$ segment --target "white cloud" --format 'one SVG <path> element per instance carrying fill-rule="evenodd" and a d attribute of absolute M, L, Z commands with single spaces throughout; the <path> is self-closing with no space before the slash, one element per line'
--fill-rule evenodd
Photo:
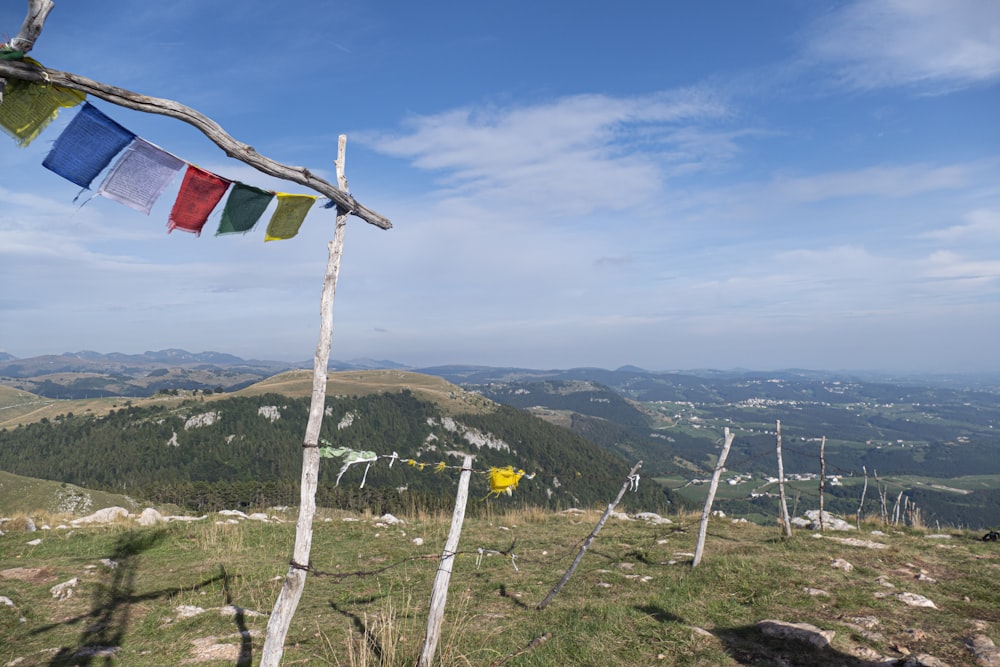
<path fill-rule="evenodd" d="M 973 170 L 969 165 L 936 166 L 916 164 L 917 165 L 876 166 L 847 171 L 822 173 L 813 176 L 797 177 L 778 177 L 770 186 L 770 195 L 780 201 L 800 203 L 813 202 L 846 197 L 872 196 L 890 198 L 909 197 L 926 192 L 945 189 L 954 189 L 967 185 Z"/>
<path fill-rule="evenodd" d="M 1000 277 L 1000 260 L 988 260 L 972 259 L 951 251 L 939 251 L 934 253 L 928 258 L 927 275 L 933 278 L 960 281 L 977 284 L 988 284 L 996 282 Z"/>
<path fill-rule="evenodd" d="M 958 242 L 962 241 L 975 242 L 994 242 L 1000 240 L 1000 210 L 979 209 L 965 215 L 966 223 L 947 227 L 923 233 L 918 237 L 945 242 Z"/>
<path fill-rule="evenodd" d="M 832 65 L 838 72 L 842 82 L 854 88 L 867 89 L 889 86 L 921 85 L 943 90 L 1000 78 L 1000 2 L 989 0 L 856 0 L 836 9 L 815 24 L 808 35 L 807 54 L 811 59 Z"/>
<path fill-rule="evenodd" d="M 704 90 L 687 90 L 633 98 L 616 98 L 603 95 L 576 95 L 533 106 L 483 109 L 464 108 L 408 120 L 408 134 L 362 137 L 382 153 L 410 159 L 417 168 L 441 174 L 439 195 L 454 204 L 474 197 L 482 204 L 561 216 L 585 214 L 595 210 L 618 211 L 649 201 L 663 189 L 664 161 L 674 168 L 697 166 L 712 148 L 725 154 L 734 153 L 733 137 L 724 138 L 706 133 L 700 136 L 677 130 L 727 115 L 727 109 L 719 99 Z"/>

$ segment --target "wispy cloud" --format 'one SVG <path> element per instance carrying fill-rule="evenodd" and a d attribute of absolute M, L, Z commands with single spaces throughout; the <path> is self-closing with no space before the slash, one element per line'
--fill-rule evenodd
<path fill-rule="evenodd" d="M 966 223 L 926 232 L 920 235 L 921 238 L 946 242 L 995 242 L 1000 240 L 1000 210 L 979 209 L 965 215 Z"/>
<path fill-rule="evenodd" d="M 930 88 L 936 92 L 1000 78 L 1000 3 L 990 0 L 854 0 L 830 12 L 806 32 L 806 54 L 809 59 L 833 67 L 842 84 L 859 89 L 917 85 Z"/>
<path fill-rule="evenodd" d="M 597 209 L 616 211 L 630 208 L 655 196 L 662 189 L 665 167 L 693 169 L 717 153 L 734 153 L 733 138 L 691 131 L 701 122 L 723 118 L 728 112 L 725 102 L 707 90 L 685 90 L 628 99 L 595 94 L 572 96 L 530 106 L 465 108 L 408 119 L 406 134 L 370 135 L 362 139 L 384 154 L 410 159 L 416 168 L 438 174 L 439 195 L 447 200 L 467 201 L 474 197 L 486 204 L 525 208 L 553 215 L 581 215 Z"/>

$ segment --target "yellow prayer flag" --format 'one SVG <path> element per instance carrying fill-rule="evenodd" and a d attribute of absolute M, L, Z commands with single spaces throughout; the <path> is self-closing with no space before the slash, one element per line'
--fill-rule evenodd
<path fill-rule="evenodd" d="M 289 239 L 296 235 L 309 210 L 316 201 L 317 196 L 309 195 L 300 195 L 284 193 L 275 193 L 278 200 L 278 204 L 266 231 L 265 242 L 269 241 Z"/>
<path fill-rule="evenodd" d="M 58 114 L 59 109 L 72 107 L 81 103 L 86 97 L 86 93 L 48 84 L 41 84 L 14 79 L 8 80 L 0 108 L 0 126 L 19 142 L 22 147 L 29 145 Z"/>

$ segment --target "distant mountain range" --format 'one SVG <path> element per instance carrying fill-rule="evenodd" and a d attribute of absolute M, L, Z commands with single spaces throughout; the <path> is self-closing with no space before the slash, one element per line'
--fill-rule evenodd
<path fill-rule="evenodd" d="M 782 425 L 787 472 L 816 475 L 818 443 L 825 438 L 827 471 L 843 481 L 829 490 L 844 511 L 856 510 L 863 474 L 879 472 L 885 494 L 888 475 L 894 476 L 892 492 L 904 492 L 933 518 L 955 525 L 989 526 L 1000 498 L 1000 378 L 988 375 L 893 375 L 788 369 L 779 371 L 722 370 L 648 371 L 638 367 L 551 369 L 458 365 L 412 368 L 391 361 L 364 359 L 330 363 L 331 370 L 388 373 L 406 385 L 437 377 L 457 387 L 444 393 L 488 399 L 526 412 L 565 429 L 628 462 L 644 460 L 643 473 L 685 492 L 711 471 L 724 427 L 738 431 L 726 469 L 755 480 L 753 488 L 721 503 L 729 513 L 774 515 L 767 479 L 773 474 L 776 422 Z M 301 377 L 312 364 L 251 360 L 216 352 L 194 353 L 175 349 L 133 355 L 87 352 L 0 361 L 0 384 L 52 399 L 116 397 L 177 396 L 177 389 L 224 396 L 295 369 Z M 813 481 L 797 492 L 816 494 Z"/>
<path fill-rule="evenodd" d="M 234 355 L 211 351 L 194 353 L 181 349 L 166 349 L 138 354 L 106 353 L 87 351 L 21 358 L 0 352 L 0 383 L 50 398 L 93 398 L 105 396 L 145 397 L 170 389 L 234 391 L 287 370 L 312 368 L 313 361 L 290 362 L 270 360 L 244 359 Z M 1000 374 L 894 374 L 874 372 L 838 372 L 796 369 L 769 371 L 698 369 L 679 371 L 649 371 L 629 364 L 614 370 L 589 367 L 566 369 L 537 369 L 472 365 L 445 365 L 429 367 L 414 367 L 388 360 L 362 358 L 348 361 L 330 360 L 329 370 L 407 370 L 435 376 L 460 385 L 558 380 L 562 381 L 581 380 L 598 382 L 636 400 L 673 400 L 692 395 L 700 385 L 758 383 L 762 381 L 807 382 L 877 383 L 891 385 L 944 387 L 959 390 L 982 390 L 1000 392 Z M 760 387 L 755 387 L 752 393 L 758 396 Z"/>
<path fill-rule="evenodd" d="M 193 353 L 180 349 L 166 349 L 139 354 L 105 353 L 86 351 L 21 358 L 5 353 L 0 354 L 0 383 L 50 398 L 71 399 L 113 396 L 144 397 L 169 389 L 234 391 L 287 370 L 312 368 L 313 361 L 291 362 L 268 360 L 248 360 L 229 354 L 210 351 Z M 328 366 L 332 370 L 400 369 L 404 366 L 390 361 L 358 359 L 349 362 L 331 361 Z"/>

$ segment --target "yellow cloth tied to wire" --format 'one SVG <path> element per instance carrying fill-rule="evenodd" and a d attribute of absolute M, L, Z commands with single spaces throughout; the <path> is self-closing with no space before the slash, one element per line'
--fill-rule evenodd
<path fill-rule="evenodd" d="M 9 79 L 0 106 L 0 126 L 24 147 L 31 143 L 57 115 L 60 108 L 68 108 L 80 104 L 86 97 L 85 93 L 49 84 L 42 84 L 14 79 Z M 27 63 L 39 64 L 29 58 L 24 58 Z"/>
<path fill-rule="evenodd" d="M 487 496 L 492 495 L 497 498 L 501 493 L 506 493 L 511 496 L 515 488 L 516 490 L 520 478 L 526 474 L 524 470 L 520 469 L 515 471 L 512 466 L 507 466 L 501 468 L 491 467 L 489 473 L 490 492 Z"/>

